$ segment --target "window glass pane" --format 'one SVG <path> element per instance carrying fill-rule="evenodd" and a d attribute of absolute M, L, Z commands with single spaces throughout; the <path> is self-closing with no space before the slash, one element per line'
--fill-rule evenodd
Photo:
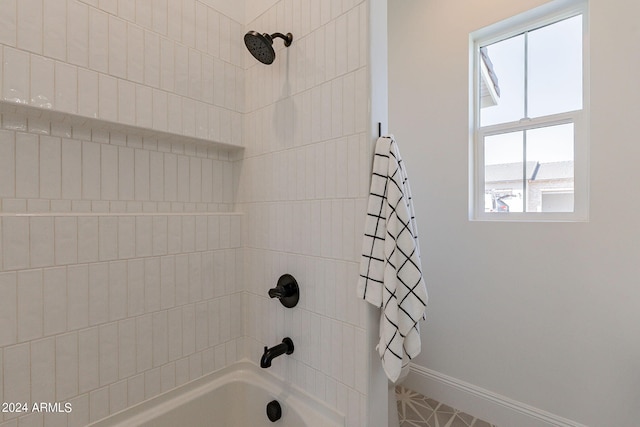
<path fill-rule="evenodd" d="M 535 163 L 535 172 L 528 178 L 527 187 L 526 212 L 574 212 L 574 134 L 573 123 L 560 125 L 528 130 L 526 134 L 526 155 L 527 163 Z"/>
<path fill-rule="evenodd" d="M 582 109 L 582 16 L 580 15 L 538 29 L 528 33 L 528 116 L 532 118 L 552 114 Z"/>
<path fill-rule="evenodd" d="M 519 120 L 524 117 L 524 35 L 520 35 L 484 47 L 479 59 L 480 63 L 480 97 L 481 101 L 480 120 L 480 125 L 485 126 Z"/>
<path fill-rule="evenodd" d="M 523 195 L 524 191 L 523 180 L 523 132 L 519 131 L 484 137 L 485 186 L 485 212 L 523 212 Z"/>

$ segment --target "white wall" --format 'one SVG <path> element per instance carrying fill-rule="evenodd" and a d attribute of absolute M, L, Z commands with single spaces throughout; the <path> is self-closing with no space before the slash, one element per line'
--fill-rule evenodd
<path fill-rule="evenodd" d="M 469 33 L 545 2 L 540 0 L 475 2 L 468 0 L 447 1 L 395 0 L 389 2 L 390 129 L 400 143 L 412 183 L 423 251 L 423 261 L 430 297 L 427 321 L 422 330 L 423 352 L 414 363 L 429 371 L 538 409 L 588 426 L 637 425 L 640 414 L 637 397 L 640 348 L 638 337 L 640 320 L 637 214 L 640 198 L 633 187 L 620 183 L 637 182 L 640 177 L 637 166 L 639 151 L 636 134 L 640 88 L 637 82 L 640 60 L 636 53 L 640 32 L 637 22 L 640 5 L 622 0 L 590 0 L 591 104 L 590 221 L 585 223 L 507 223 L 469 222 L 468 217 L 468 87 Z M 468 404 L 462 393 L 441 394 L 451 404 Z M 499 413 L 477 414 L 498 422 Z M 414 377 L 413 384 L 419 386 L 422 379 Z"/>

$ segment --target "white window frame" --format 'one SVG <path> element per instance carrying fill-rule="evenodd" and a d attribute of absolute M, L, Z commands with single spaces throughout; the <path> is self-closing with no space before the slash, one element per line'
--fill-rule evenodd
<path fill-rule="evenodd" d="M 544 221 L 588 221 L 589 191 L 588 187 L 589 143 L 588 123 L 589 107 L 588 5 L 586 1 L 556 0 L 545 5 L 477 31 L 470 35 L 470 128 L 469 219 L 484 221 L 525 221 L 529 222 Z M 480 47 L 488 45 L 578 15 L 582 15 L 583 38 L 582 43 L 582 60 L 583 104 L 581 110 L 572 111 L 535 118 L 525 118 L 515 122 L 480 127 Z M 574 123 L 574 212 L 485 212 L 484 138 L 488 136 L 518 131 L 522 131 L 567 123 Z"/>

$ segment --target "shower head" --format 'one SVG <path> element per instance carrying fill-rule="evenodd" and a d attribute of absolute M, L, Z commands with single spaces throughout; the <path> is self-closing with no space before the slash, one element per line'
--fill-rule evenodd
<path fill-rule="evenodd" d="M 273 43 L 273 38 L 278 37 L 284 39 L 284 45 L 287 47 L 291 45 L 293 38 L 291 32 L 284 35 L 280 33 L 274 33 L 270 35 L 266 33 L 262 34 L 255 31 L 250 31 L 245 34 L 244 39 L 245 44 L 250 53 L 259 61 L 268 65 L 274 62 L 275 56 L 275 52 L 272 45 Z"/>

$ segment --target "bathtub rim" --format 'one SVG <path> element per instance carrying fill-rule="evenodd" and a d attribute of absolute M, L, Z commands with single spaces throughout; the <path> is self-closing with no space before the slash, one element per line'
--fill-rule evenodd
<path fill-rule="evenodd" d="M 186 383 L 89 424 L 87 427 L 121 427 L 141 424 L 158 417 L 208 392 L 232 382 L 244 382 L 256 386 L 280 397 L 275 398 L 282 402 L 293 403 L 292 409 L 300 415 L 305 416 L 297 409 L 307 407 L 312 410 L 316 418 L 323 419 L 338 427 L 346 426 L 346 416 L 295 385 L 285 381 L 280 377 L 259 367 L 248 359 L 241 359 L 235 363 Z M 272 389 L 275 385 L 278 391 L 274 393 Z"/>

